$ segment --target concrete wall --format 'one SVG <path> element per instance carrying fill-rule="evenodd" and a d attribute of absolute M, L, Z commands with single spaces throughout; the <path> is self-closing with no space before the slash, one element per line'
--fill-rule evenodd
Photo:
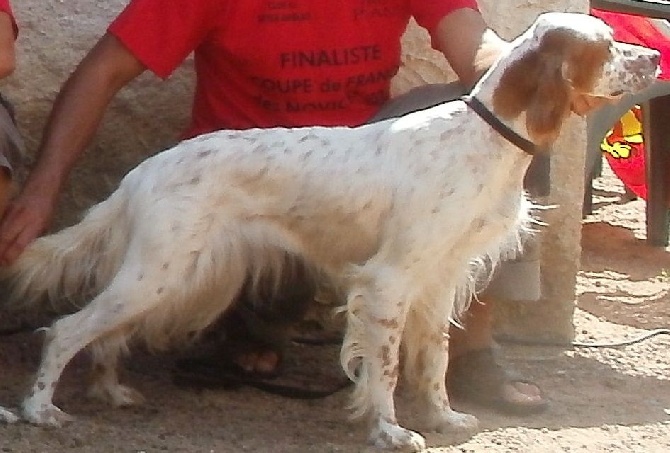
<path fill-rule="evenodd" d="M 108 194 L 126 171 L 148 155 L 169 145 L 184 125 L 190 109 L 192 83 L 188 63 L 164 83 L 147 73 L 122 92 L 114 101 L 97 136 L 80 165 L 75 170 L 63 197 L 56 223 L 57 227 L 72 223 L 80 216 L 81 211 Z M 19 64 L 15 75 L 2 83 L 0 90 L 16 104 L 19 121 L 30 155 L 34 153 L 51 105 L 60 86 L 80 59 L 104 31 L 108 23 L 127 3 L 123 0 L 70 0 L 64 1 L 22 0 L 13 3 L 21 29 L 18 44 Z M 546 202 L 561 206 L 545 218 L 552 225 L 543 232 L 544 242 L 543 267 L 545 301 L 501 307 L 499 327 L 503 334 L 565 341 L 572 337 L 572 317 L 575 277 L 578 265 L 581 211 L 584 126 L 575 119 L 557 144 L 552 162 L 552 195 Z M 481 7 L 490 24 L 504 37 L 511 38 L 527 27 L 538 13 L 548 10 L 587 11 L 587 0 L 532 0 L 518 1 L 480 0 Z M 445 81 L 454 77 L 438 55 L 428 47 L 425 33 L 414 26 L 408 32 L 405 42 L 405 66 L 395 80 L 394 92 L 399 93 L 419 84 Z"/>

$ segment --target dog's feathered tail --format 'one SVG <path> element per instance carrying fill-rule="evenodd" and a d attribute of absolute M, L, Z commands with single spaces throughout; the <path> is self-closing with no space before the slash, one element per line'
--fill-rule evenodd
<path fill-rule="evenodd" d="M 117 191 L 106 200 L 91 208 L 82 221 L 55 234 L 42 237 L 30 244 L 17 260 L 10 266 L 0 270 L 0 276 L 8 291 L 9 296 L 3 303 L 6 307 L 15 309 L 30 308 L 49 301 L 57 312 L 64 311 L 79 306 L 93 294 L 98 292 L 110 281 L 126 251 L 128 227 L 124 197 Z"/>

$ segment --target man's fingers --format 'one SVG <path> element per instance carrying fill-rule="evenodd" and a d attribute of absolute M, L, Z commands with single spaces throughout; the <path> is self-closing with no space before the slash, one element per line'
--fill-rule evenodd
<path fill-rule="evenodd" d="M 31 209 L 24 204 L 18 203 L 12 203 L 7 209 L 0 223 L 0 265 L 10 265 L 34 239 L 41 233 L 45 226 L 42 214 L 39 210 Z"/>

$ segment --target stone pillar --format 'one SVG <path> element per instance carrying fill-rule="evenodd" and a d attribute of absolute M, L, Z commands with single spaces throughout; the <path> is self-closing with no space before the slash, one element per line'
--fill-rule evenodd
<path fill-rule="evenodd" d="M 538 202 L 547 205 L 557 205 L 556 209 L 543 213 L 542 220 L 548 223 L 548 227 L 541 227 L 541 245 L 542 297 L 540 301 L 496 303 L 496 330 L 500 336 L 533 341 L 567 343 L 573 338 L 574 330 L 572 321 L 575 297 L 576 275 L 579 267 L 581 226 L 581 206 L 583 198 L 583 177 L 585 142 L 585 122 L 576 117 L 570 119 L 554 148 L 551 160 L 551 194 Z M 512 39 L 528 27 L 539 13 L 549 11 L 587 12 L 589 3 L 585 0 L 523 0 L 517 1 L 479 0 L 481 10 L 488 23 L 505 39 Z M 400 94 L 415 86 L 425 83 L 438 83 L 453 80 L 455 76 L 439 53 L 429 48 L 426 32 L 412 23 L 406 33 L 404 45 L 403 67 L 394 81 L 393 94 Z"/>

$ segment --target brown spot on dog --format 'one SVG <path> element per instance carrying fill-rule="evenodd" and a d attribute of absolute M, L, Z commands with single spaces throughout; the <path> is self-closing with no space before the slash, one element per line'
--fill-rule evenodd
<path fill-rule="evenodd" d="M 421 374 L 425 371 L 426 367 L 425 362 L 425 355 L 424 351 L 420 351 L 417 355 L 416 364 L 416 371 Z"/>
<path fill-rule="evenodd" d="M 386 345 L 385 345 L 381 348 L 379 357 L 382 361 L 382 365 L 383 367 L 387 367 L 389 366 L 391 362 L 390 357 L 390 347 Z"/>
<path fill-rule="evenodd" d="M 376 317 L 375 322 L 386 328 L 393 329 L 398 329 L 399 327 L 399 323 L 397 319 L 395 318 L 388 319 L 382 318 L 377 318 Z"/>

